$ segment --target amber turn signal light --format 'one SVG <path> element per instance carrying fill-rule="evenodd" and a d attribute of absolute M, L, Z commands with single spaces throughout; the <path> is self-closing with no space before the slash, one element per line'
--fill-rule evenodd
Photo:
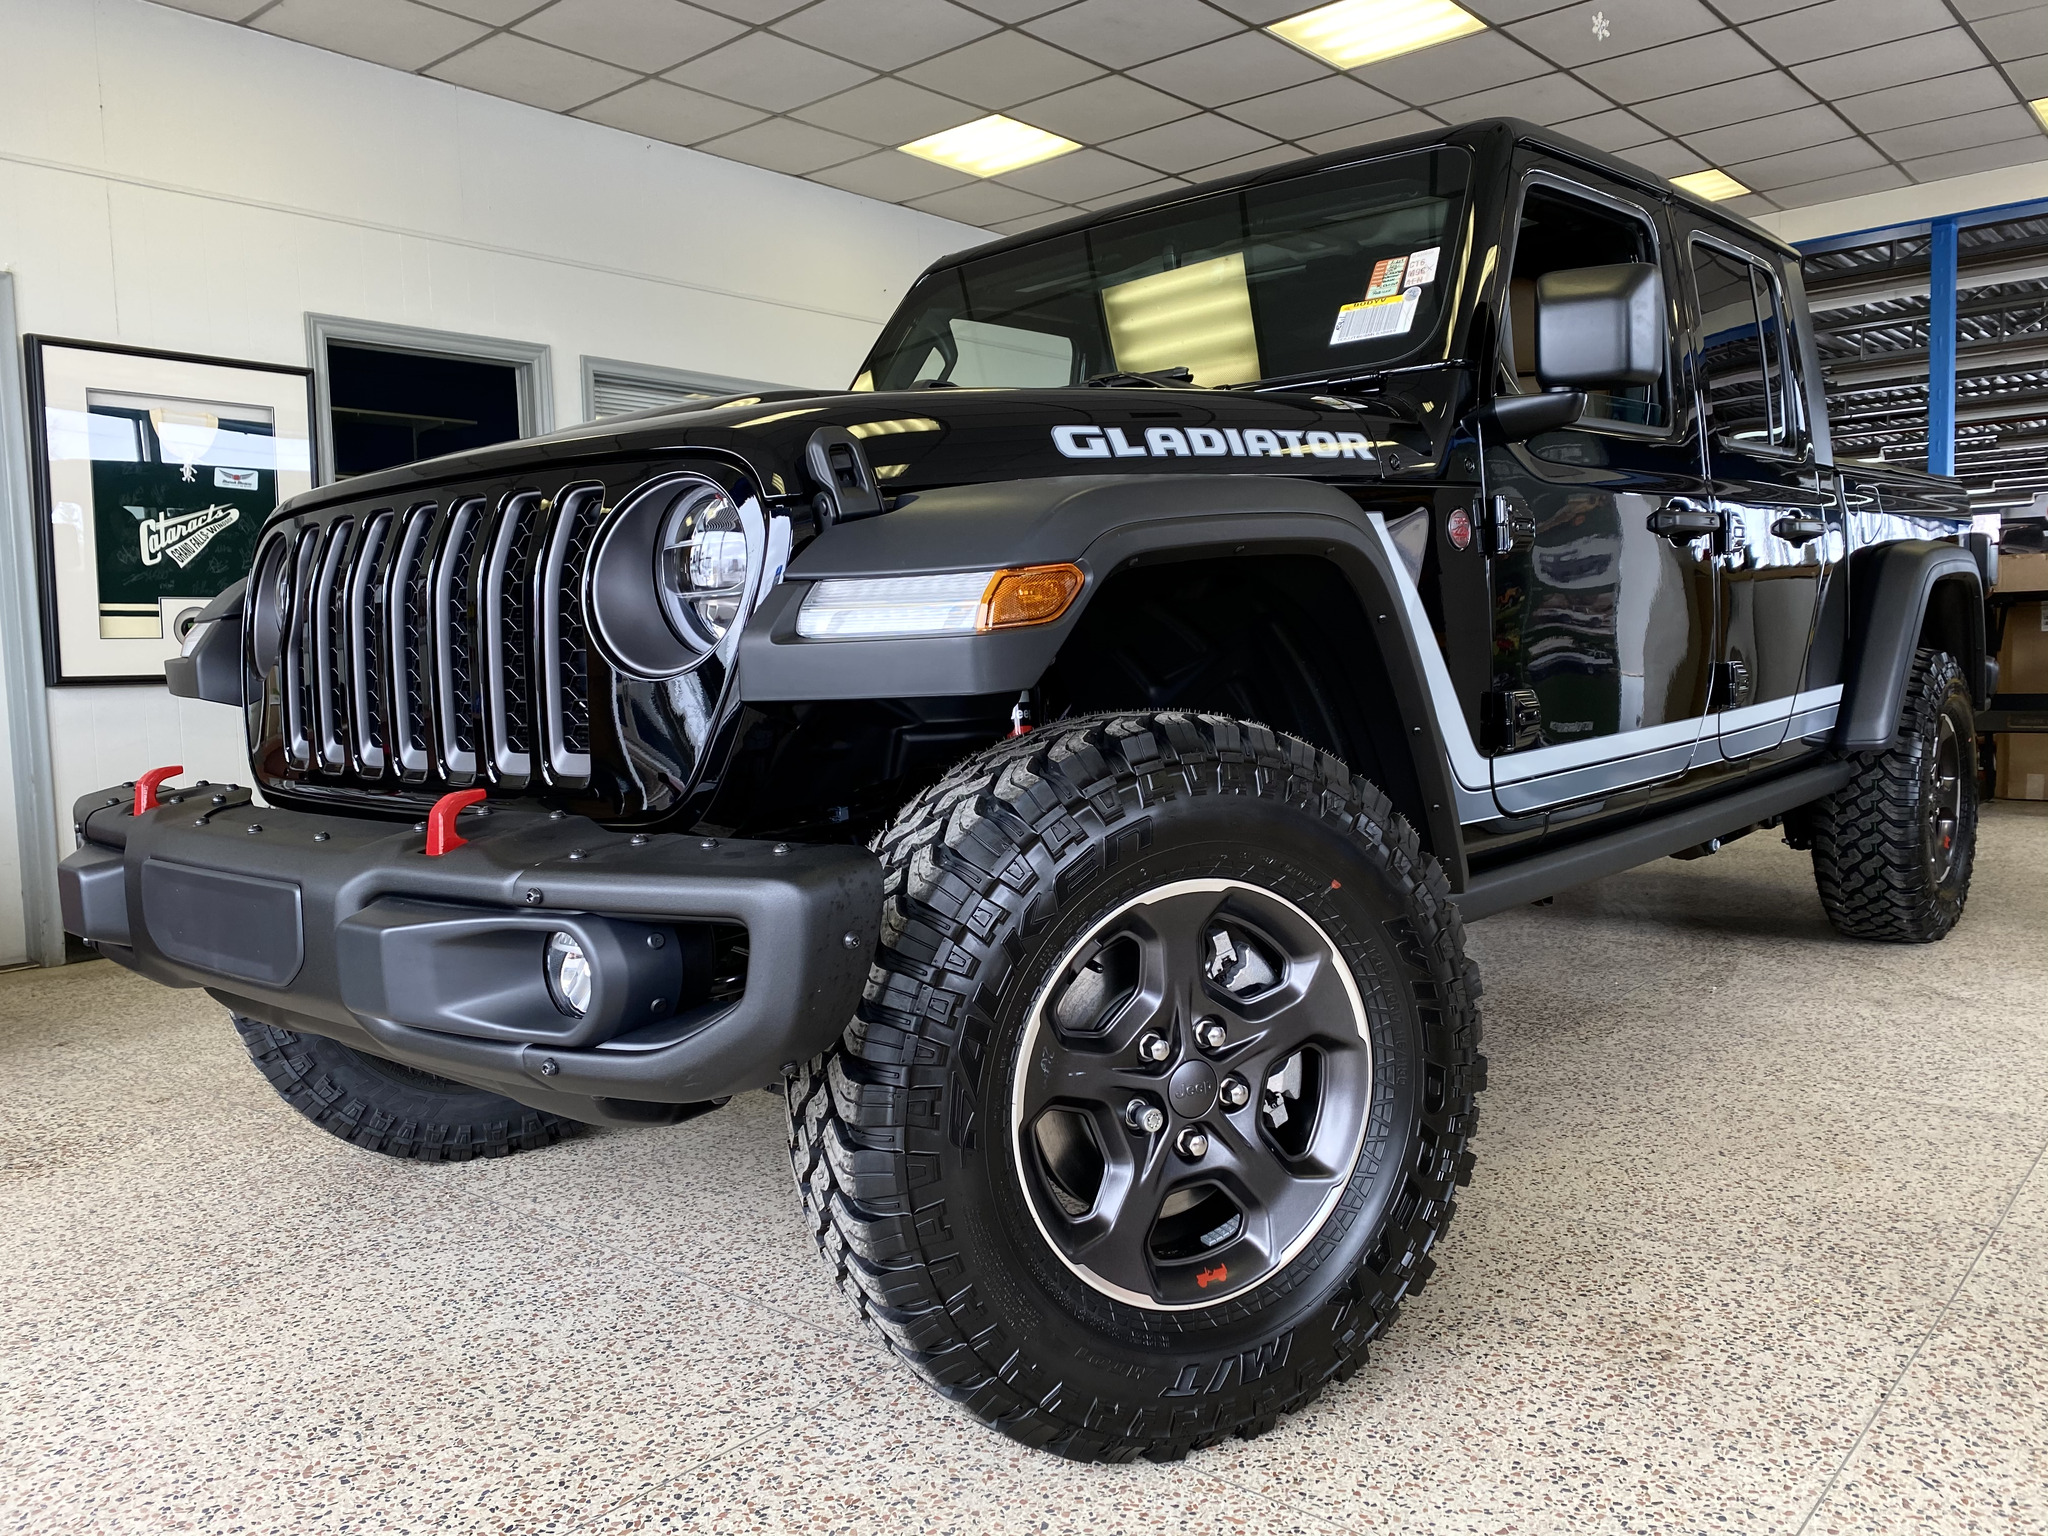
<path fill-rule="evenodd" d="M 978 609 L 976 627 L 979 632 L 1047 623 L 1062 616 L 1084 585 L 1084 574 L 1075 564 L 1063 563 L 998 571 L 990 581 Z"/>

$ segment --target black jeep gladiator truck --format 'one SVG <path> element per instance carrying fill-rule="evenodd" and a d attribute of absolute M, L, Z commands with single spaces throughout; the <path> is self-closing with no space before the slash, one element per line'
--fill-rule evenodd
<path fill-rule="evenodd" d="M 382 1153 L 434 1161 L 544 1147 L 581 1125 L 673 1125 L 765 1085 L 783 1093 L 802 1210 L 840 1286 L 898 1354 L 939 1391 L 1009 1436 L 1078 1459 L 1166 1458 L 1267 1427 L 1349 1373 L 1424 1280 L 1472 1166 L 1482 990 L 1462 924 L 1601 875 L 1775 825 L 1811 857 L 1826 913 L 1856 940 L 1938 940 L 1965 905 L 1977 818 L 1974 711 L 1988 696 L 1983 567 L 1952 482 L 1835 459 L 1795 251 L 1616 158 L 1520 121 L 1490 121 L 1298 162 L 982 246 L 921 275 L 846 392 L 779 392 L 643 413 L 314 489 L 270 518 L 246 582 L 211 605 L 171 668 L 172 689 L 243 711 L 255 786 L 170 784 L 165 769 L 81 799 L 62 883 L 68 927 L 138 974 L 216 997 L 279 1094 L 319 1126 Z"/>

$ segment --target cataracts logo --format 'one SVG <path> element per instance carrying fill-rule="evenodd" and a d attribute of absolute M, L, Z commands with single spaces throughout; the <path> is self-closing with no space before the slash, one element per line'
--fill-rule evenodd
<path fill-rule="evenodd" d="M 190 564 L 218 534 L 239 520 L 239 508 L 226 504 L 217 504 L 194 510 L 179 512 L 161 512 L 154 517 L 144 516 L 138 527 L 141 561 L 146 566 L 155 566 L 167 555 L 182 569 Z"/>
<path fill-rule="evenodd" d="M 1189 427 L 1152 427 L 1144 429 L 1142 442 L 1132 442 L 1122 427 L 1066 426 L 1052 428 L 1053 445 L 1062 456 L 1074 459 L 1201 457 L 1315 457 L 1321 459 L 1373 460 L 1370 438 L 1359 432 L 1347 432 Z"/>

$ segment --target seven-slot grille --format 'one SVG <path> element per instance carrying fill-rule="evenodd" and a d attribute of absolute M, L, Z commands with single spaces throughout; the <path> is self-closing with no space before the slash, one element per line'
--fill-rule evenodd
<path fill-rule="evenodd" d="M 318 526 L 289 529 L 274 537 L 257 564 L 259 582 L 273 582 L 284 620 L 276 675 L 283 756 L 302 778 L 459 786 L 483 781 L 515 791 L 539 779 L 568 788 L 589 783 L 592 658 L 582 585 L 605 503 L 602 485 L 578 483 L 549 496 L 533 490 L 347 511 Z"/>

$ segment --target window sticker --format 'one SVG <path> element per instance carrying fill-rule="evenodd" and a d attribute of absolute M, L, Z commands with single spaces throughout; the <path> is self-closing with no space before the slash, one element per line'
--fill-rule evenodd
<path fill-rule="evenodd" d="M 1412 287 L 1428 285 L 1433 282 L 1437 272 L 1441 247 L 1432 247 L 1414 253 L 1406 259 L 1405 285 Z"/>
<path fill-rule="evenodd" d="M 1384 259 L 1377 263 L 1373 269 L 1368 287 L 1364 297 L 1369 300 L 1397 295 L 1403 285 L 1403 275 L 1408 260 L 1405 256 Z"/>
<path fill-rule="evenodd" d="M 1410 287 L 1399 294 L 1367 299 L 1341 307 L 1330 340 L 1332 346 L 1405 334 L 1412 328 L 1423 290 L 1418 287 Z"/>

